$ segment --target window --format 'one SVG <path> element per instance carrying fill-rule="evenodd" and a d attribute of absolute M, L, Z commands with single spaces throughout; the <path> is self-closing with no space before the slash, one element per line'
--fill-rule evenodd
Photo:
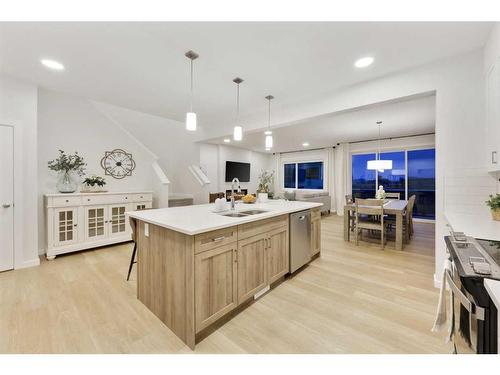
<path fill-rule="evenodd" d="M 381 159 L 388 159 L 393 161 L 393 168 L 384 172 L 367 170 L 367 161 L 375 159 L 375 153 L 363 154 L 353 154 L 351 159 L 352 163 L 352 193 L 354 198 L 371 198 L 375 197 L 376 190 L 379 185 L 383 185 L 386 192 L 399 192 L 401 199 L 408 199 L 411 195 L 416 195 L 416 199 L 413 213 L 414 217 L 430 219 L 435 219 L 435 149 L 422 149 L 418 150 L 398 151 L 381 153 Z"/>
<path fill-rule="evenodd" d="M 360 155 L 352 155 L 352 193 L 354 198 L 372 198 L 375 196 L 376 188 L 376 178 L 375 171 L 371 170 L 367 170 L 367 161 L 375 159 L 375 154 L 364 154 Z"/>
<path fill-rule="evenodd" d="M 317 189 L 322 190 L 324 186 L 324 173 L 323 162 L 319 161 L 313 162 L 289 163 L 284 164 L 284 188 L 297 189 Z"/>
<path fill-rule="evenodd" d="M 296 164 L 294 163 L 292 164 L 285 164 L 284 167 L 284 187 L 287 188 L 296 188 Z"/>
<path fill-rule="evenodd" d="M 380 160 L 392 160 L 393 165 L 391 170 L 386 170 L 383 172 L 378 171 L 378 181 L 377 186 L 383 185 L 385 192 L 394 192 L 400 194 L 400 199 L 406 199 L 406 179 L 405 156 L 405 151 L 399 151 L 395 152 L 391 152 L 381 153 Z"/>
<path fill-rule="evenodd" d="M 416 194 L 415 206 L 413 211 L 415 217 L 433 219 L 435 218 L 435 149 L 426 149 L 424 150 L 418 150 L 408 151 L 408 196 Z"/>

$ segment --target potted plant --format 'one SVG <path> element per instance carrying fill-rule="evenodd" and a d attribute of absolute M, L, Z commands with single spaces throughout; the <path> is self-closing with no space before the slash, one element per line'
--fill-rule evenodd
<path fill-rule="evenodd" d="M 87 177 L 85 178 L 83 182 L 86 188 L 86 191 L 95 192 L 104 192 L 103 188 L 106 184 L 106 182 L 104 178 L 96 175 L 91 175 L 93 176 Z"/>
<path fill-rule="evenodd" d="M 86 164 L 81 156 L 76 153 L 67 155 L 64 150 L 59 150 L 59 156 L 53 160 L 48 162 L 48 168 L 59 173 L 59 176 L 57 186 L 58 191 L 62 193 L 72 193 L 76 191 L 78 184 L 75 180 L 75 174 L 81 177 L 85 174 L 85 168 Z"/>
<path fill-rule="evenodd" d="M 264 202 L 268 200 L 271 185 L 272 185 L 274 177 L 274 171 L 272 172 L 268 172 L 270 171 L 263 170 L 259 176 L 259 183 L 257 191 L 258 195 L 258 198 L 260 202 Z"/>
<path fill-rule="evenodd" d="M 489 195 L 489 200 L 485 203 L 490 207 L 493 220 L 500 221 L 500 194 L 496 194 L 495 196 L 493 195 Z"/>

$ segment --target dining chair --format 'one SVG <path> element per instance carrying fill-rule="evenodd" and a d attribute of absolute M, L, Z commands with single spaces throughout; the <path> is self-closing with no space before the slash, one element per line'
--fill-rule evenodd
<path fill-rule="evenodd" d="M 385 241 L 385 229 L 383 209 L 384 200 L 368 199 L 361 199 L 357 198 L 355 202 L 355 237 L 356 245 L 359 245 L 359 237 L 362 237 L 362 230 L 365 229 L 372 231 L 380 231 L 381 243 L 381 248 L 384 249 Z"/>
<path fill-rule="evenodd" d="M 220 198 L 224 198 L 225 197 L 225 193 L 223 192 L 219 192 L 215 193 L 209 193 L 209 203 L 214 203 L 216 199 Z"/>
<path fill-rule="evenodd" d="M 388 199 L 395 199 L 400 200 L 400 193 L 392 192 L 388 192 L 387 194 L 386 192 L 385 198 Z"/>
<path fill-rule="evenodd" d="M 354 202 L 353 196 L 352 194 L 349 194 L 345 195 L 345 204 L 348 205 L 352 205 Z M 353 231 L 354 231 L 355 225 L 355 216 L 351 215 L 350 216 L 350 230 Z"/>
<path fill-rule="evenodd" d="M 413 210 L 416 199 L 416 195 L 412 195 L 408 200 L 407 206 L 403 215 L 403 236 L 407 244 L 413 235 Z M 396 218 L 392 215 L 386 218 L 386 222 L 388 230 L 391 231 L 394 226 L 395 228 L 396 222 Z"/>

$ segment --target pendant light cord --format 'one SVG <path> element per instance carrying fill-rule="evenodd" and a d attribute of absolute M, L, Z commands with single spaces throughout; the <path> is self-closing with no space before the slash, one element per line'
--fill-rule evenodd
<path fill-rule="evenodd" d="M 268 129 L 270 130 L 271 114 L 271 100 L 269 97 L 268 102 L 269 100 L 268 107 Z"/>
<path fill-rule="evenodd" d="M 191 95 L 190 112 L 193 112 L 193 100 L 194 96 L 193 91 L 193 61 L 191 58 L 190 69 L 190 76 L 191 80 L 190 85 Z"/>
<path fill-rule="evenodd" d="M 237 113 L 236 122 L 238 126 L 239 124 L 239 104 L 240 92 L 239 88 L 240 90 L 240 85 L 241 84 L 237 83 Z"/>

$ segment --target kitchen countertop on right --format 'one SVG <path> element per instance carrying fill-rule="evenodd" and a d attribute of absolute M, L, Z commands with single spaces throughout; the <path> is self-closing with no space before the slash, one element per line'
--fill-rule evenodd
<path fill-rule="evenodd" d="M 450 224 L 454 231 L 463 232 L 467 235 L 475 238 L 486 239 L 496 241 L 500 241 L 500 221 L 494 221 L 490 216 L 475 214 L 453 213 L 445 213 L 445 217 L 449 224 Z"/>

